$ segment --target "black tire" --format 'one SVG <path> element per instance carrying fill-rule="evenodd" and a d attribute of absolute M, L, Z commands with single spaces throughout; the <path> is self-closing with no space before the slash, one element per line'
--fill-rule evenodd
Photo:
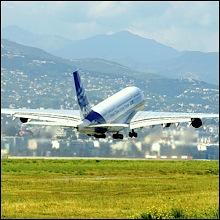
<path fill-rule="evenodd" d="M 123 135 L 121 134 L 114 134 L 112 135 L 113 139 L 123 139 Z"/>

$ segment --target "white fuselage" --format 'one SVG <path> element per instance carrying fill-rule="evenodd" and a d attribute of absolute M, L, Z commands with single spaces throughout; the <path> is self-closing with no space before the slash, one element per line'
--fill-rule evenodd
<path fill-rule="evenodd" d="M 97 112 L 105 119 L 106 123 L 126 123 L 130 115 L 135 112 L 144 108 L 144 95 L 142 91 L 139 88 L 135 87 L 126 87 L 120 91 L 101 102 L 92 108 L 93 111 Z"/>
<path fill-rule="evenodd" d="M 114 124 L 124 123 L 128 123 L 130 119 L 137 111 L 142 110 L 143 110 L 144 106 L 144 95 L 142 91 L 138 88 L 133 86 L 131 87 L 127 87 L 123 89 L 115 94 L 109 97 L 103 101 L 91 108 L 91 112 L 88 116 L 84 118 L 83 123 L 80 127 L 81 132 L 86 127 L 90 125 L 101 124 L 116 123 Z"/>

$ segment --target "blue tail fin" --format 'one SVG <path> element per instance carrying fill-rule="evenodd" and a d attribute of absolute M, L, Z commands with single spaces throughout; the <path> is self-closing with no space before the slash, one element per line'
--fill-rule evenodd
<path fill-rule="evenodd" d="M 80 77 L 78 71 L 77 71 L 73 72 L 73 74 L 74 80 L 76 92 L 78 103 L 80 107 L 82 113 L 85 118 L 91 110 L 91 107 L 88 101 L 87 97 L 85 93 L 85 90 L 81 82 Z"/>

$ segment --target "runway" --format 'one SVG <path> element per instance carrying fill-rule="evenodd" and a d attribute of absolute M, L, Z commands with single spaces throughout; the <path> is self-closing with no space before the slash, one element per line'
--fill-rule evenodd
<path fill-rule="evenodd" d="M 159 158 L 123 158 L 99 157 L 57 157 L 39 156 L 6 156 L 8 157 L 3 157 L 0 159 L 37 159 L 54 160 L 52 159 L 59 160 L 135 160 L 133 161 L 142 160 L 146 160 L 150 161 L 155 160 L 172 161 L 185 160 L 197 160 L 212 161 L 209 159 L 184 159 L 176 158 L 178 159 L 165 158 L 167 159 Z"/>
<path fill-rule="evenodd" d="M 141 158 L 118 158 L 102 157 L 54 157 L 38 156 L 8 156 L 7 159 L 49 159 L 66 160 L 82 160 L 80 159 L 87 160 L 147 160 L 149 159 Z"/>

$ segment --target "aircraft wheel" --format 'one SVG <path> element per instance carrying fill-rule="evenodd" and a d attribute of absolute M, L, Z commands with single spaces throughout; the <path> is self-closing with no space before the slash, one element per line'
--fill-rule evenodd
<path fill-rule="evenodd" d="M 138 138 L 137 137 L 137 133 L 132 130 L 132 132 L 129 132 L 129 137 L 133 138 L 132 137 Z"/>
<path fill-rule="evenodd" d="M 115 133 L 117 134 L 113 134 L 112 138 L 113 136 L 113 139 L 123 139 L 123 135 L 121 134 Z"/>

